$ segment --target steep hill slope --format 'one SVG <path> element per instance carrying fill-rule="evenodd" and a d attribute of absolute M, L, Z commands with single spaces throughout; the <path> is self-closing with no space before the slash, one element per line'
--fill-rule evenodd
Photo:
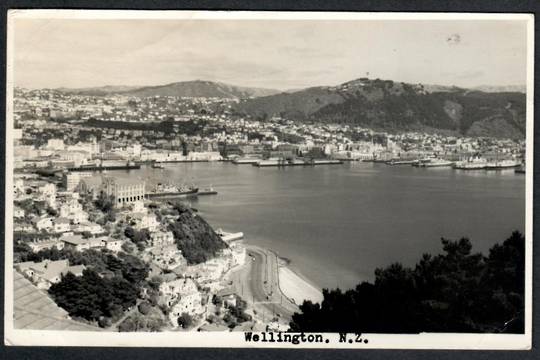
<path fill-rule="evenodd" d="M 463 135 L 523 138 L 525 133 L 525 94 L 517 92 L 488 93 L 457 88 L 446 88 L 440 92 L 432 85 L 428 87 L 395 82 L 362 78 L 345 83 L 335 87 L 316 87 L 292 93 L 285 93 L 243 101 L 237 105 L 236 109 L 238 113 L 252 116 L 256 118 L 263 119 L 273 116 L 281 116 L 302 122 L 306 121 L 355 124 L 372 128 L 391 131 L 410 130 L 439 130 Z"/>

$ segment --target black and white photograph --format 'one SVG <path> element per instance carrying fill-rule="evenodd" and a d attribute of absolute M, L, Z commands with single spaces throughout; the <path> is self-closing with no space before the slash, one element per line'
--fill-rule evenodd
<path fill-rule="evenodd" d="M 390 13 L 84 10 L 10 10 L 8 14 L 5 210 L 5 345 L 309 348 L 379 349 L 530 349 L 532 326 L 532 221 L 534 16 L 525 14 Z"/>

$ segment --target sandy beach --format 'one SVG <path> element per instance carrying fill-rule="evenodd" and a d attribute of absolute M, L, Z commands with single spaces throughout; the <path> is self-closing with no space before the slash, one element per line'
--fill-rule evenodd
<path fill-rule="evenodd" d="M 293 271 L 288 267 L 283 266 L 279 268 L 279 286 L 283 294 L 288 298 L 294 301 L 297 305 L 301 305 L 304 300 L 309 300 L 315 303 L 320 303 L 323 299 L 322 291 L 318 288 L 307 281 Z"/>

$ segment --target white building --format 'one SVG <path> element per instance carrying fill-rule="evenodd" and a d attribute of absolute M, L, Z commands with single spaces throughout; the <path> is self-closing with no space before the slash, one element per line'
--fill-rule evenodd
<path fill-rule="evenodd" d="M 30 262 L 19 263 L 14 266 L 33 282 L 39 289 L 48 289 L 53 284 L 60 282 L 62 276 L 70 272 L 77 276 L 80 276 L 85 268 L 85 265 L 70 266 L 68 260 L 62 260 L 54 261 L 46 260 L 39 263 Z"/>
<path fill-rule="evenodd" d="M 144 200 L 145 192 L 145 182 L 136 179 L 126 178 L 118 178 L 111 177 L 103 179 L 102 190 L 107 196 L 112 196 L 116 207 L 122 207 L 128 204 Z"/>

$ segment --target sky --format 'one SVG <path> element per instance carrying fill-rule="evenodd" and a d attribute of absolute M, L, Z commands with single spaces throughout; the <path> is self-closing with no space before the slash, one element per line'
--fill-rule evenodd
<path fill-rule="evenodd" d="M 526 84 L 526 25 L 524 21 L 492 20 L 332 20 L 160 20 L 16 19 L 14 23 L 14 85 L 30 88 L 85 87 L 109 85 L 147 86 L 200 79 L 237 85 L 285 90 L 324 85 L 335 85 L 361 77 L 378 78 L 404 82 L 471 87 L 482 85 L 501 86 Z"/>

